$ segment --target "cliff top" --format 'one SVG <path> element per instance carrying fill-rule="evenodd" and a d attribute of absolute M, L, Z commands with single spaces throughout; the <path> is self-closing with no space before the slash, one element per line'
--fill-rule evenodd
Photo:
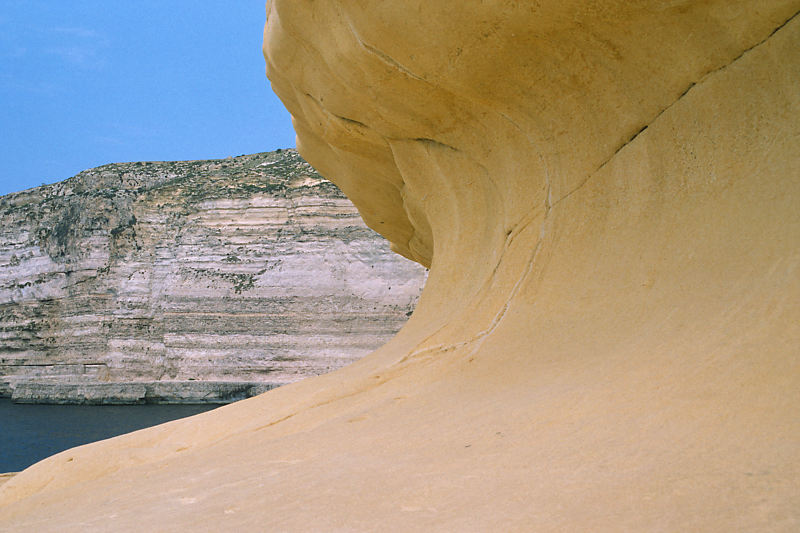
<path fill-rule="evenodd" d="M 8 210 L 35 202 L 41 202 L 72 195 L 82 195 L 108 197 L 122 193 L 143 194 L 155 189 L 181 188 L 193 190 L 193 197 L 212 199 L 229 196 L 234 197 L 259 193 L 285 195 L 294 190 L 313 188 L 316 193 L 328 194 L 339 199 L 344 197 L 337 187 L 322 177 L 293 149 L 280 149 L 275 151 L 244 155 L 222 159 L 179 161 L 134 162 L 112 163 L 85 170 L 70 178 L 56 183 L 33 188 L 0 197 L 0 216 Z M 237 186 L 225 186 L 234 179 Z"/>
<path fill-rule="evenodd" d="M 322 177 L 293 148 L 214 160 L 114 163 L 86 170 L 68 179 L 0 197 L 0 221 L 9 226 L 30 218 L 31 209 L 35 206 L 36 216 L 32 226 L 36 240 L 52 259 L 58 261 L 81 257 L 84 251 L 74 248 L 79 235 L 94 231 L 103 231 L 109 228 L 112 236 L 124 234 L 136 223 L 135 206 L 136 202 L 152 202 L 167 212 L 182 215 L 197 211 L 205 203 L 223 198 L 234 199 L 252 198 L 260 195 L 293 199 L 309 195 L 322 198 L 341 199 L 346 198 L 336 186 Z"/>

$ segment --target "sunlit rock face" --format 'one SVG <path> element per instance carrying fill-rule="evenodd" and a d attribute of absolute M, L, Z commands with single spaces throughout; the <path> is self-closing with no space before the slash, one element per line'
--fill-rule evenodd
<path fill-rule="evenodd" d="M 0 269 L 0 392 L 21 402 L 122 403 L 159 402 L 217 402 L 238 399 L 299 379 L 333 370 L 369 353 L 392 337 L 411 313 L 424 281 L 424 269 L 391 253 L 384 239 L 365 227 L 352 204 L 292 150 L 210 161 L 113 164 L 86 171 L 67 181 L 0 198 L 1 229 Z"/>
<path fill-rule="evenodd" d="M 352 198 L 368 225 L 388 237 L 396 251 L 432 268 L 425 290 L 409 323 L 384 347 L 343 370 L 305 381 L 184 421 L 61 454 L 29 469 L 2 487 L 0 517 L 14 526 L 45 529 L 99 525 L 125 530 L 146 527 L 265 527 L 280 530 L 598 531 L 792 531 L 800 525 L 799 449 L 800 347 L 800 121 L 800 2 L 483 1 L 458 4 L 434 0 L 397 2 L 274 0 L 268 4 L 264 51 L 272 85 L 293 115 L 301 154 Z"/>

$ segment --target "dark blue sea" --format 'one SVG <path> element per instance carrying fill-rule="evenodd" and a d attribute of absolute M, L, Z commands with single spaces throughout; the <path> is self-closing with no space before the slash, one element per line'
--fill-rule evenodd
<path fill-rule="evenodd" d="M 119 406 L 47 405 L 13 404 L 10 399 L 0 399 L 0 473 L 20 471 L 38 461 L 61 451 L 80 445 L 108 438 L 136 430 L 200 413 L 218 407 L 218 405 L 141 405 Z"/>

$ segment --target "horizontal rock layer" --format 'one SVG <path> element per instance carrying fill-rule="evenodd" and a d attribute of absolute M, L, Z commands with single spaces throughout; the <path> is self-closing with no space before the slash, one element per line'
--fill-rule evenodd
<path fill-rule="evenodd" d="M 89 170 L 63 182 L 1 197 L 0 202 L 0 394 L 25 402 L 114 403 L 153 401 L 227 401 L 346 365 L 382 344 L 400 328 L 413 309 L 425 276 L 422 268 L 391 253 L 383 239 L 363 225 L 353 205 L 331 183 L 324 180 L 292 150 L 211 161 L 112 164 Z"/>
<path fill-rule="evenodd" d="M 226 403 L 236 401 L 263 393 L 277 386 L 271 383 L 238 382 L 232 381 L 193 381 L 189 382 L 171 381 L 108 383 L 69 383 L 36 381 L 17 383 L 13 390 L 12 399 L 14 403 L 27 404 L 38 404 L 42 403 L 55 404 L 117 405 L 143 404 L 147 403 L 170 404 L 181 404 Z"/>

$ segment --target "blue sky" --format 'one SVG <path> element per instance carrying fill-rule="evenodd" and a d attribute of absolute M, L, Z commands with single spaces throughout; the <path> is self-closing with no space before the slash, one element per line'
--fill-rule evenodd
<path fill-rule="evenodd" d="M 295 143 L 289 115 L 271 91 L 265 75 L 261 43 L 265 12 L 263 0 L 142 0 L 126 1 L 92 0 L 0 0 L 0 195 L 65 179 L 85 169 L 108 163 L 125 161 L 207 159 L 292 147 Z"/>

